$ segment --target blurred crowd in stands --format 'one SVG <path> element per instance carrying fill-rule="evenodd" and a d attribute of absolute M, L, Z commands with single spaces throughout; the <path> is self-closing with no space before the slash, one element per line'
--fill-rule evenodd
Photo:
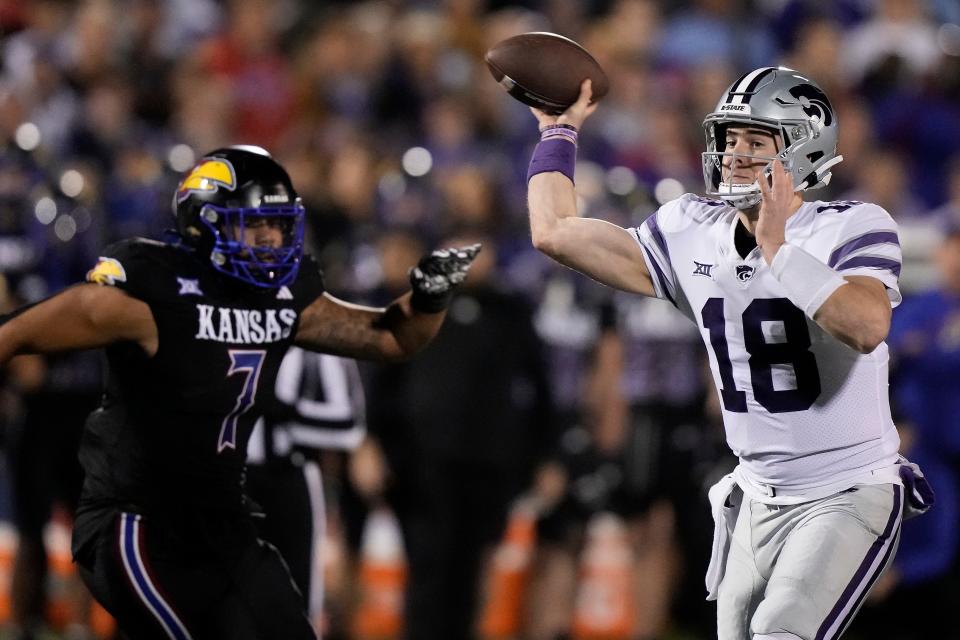
<path fill-rule="evenodd" d="M 392 369 L 366 368 L 369 437 L 359 462 L 331 455 L 325 476 L 332 521 L 327 560 L 333 567 L 327 628 L 329 637 L 349 637 L 349 553 L 361 547 L 365 506 L 391 494 L 399 515 L 429 482 L 460 490 L 476 542 L 449 531 L 470 555 L 502 537 L 512 504 L 534 505 L 537 526 L 520 627 L 511 638 L 591 637 L 583 590 L 585 550 L 612 530 L 622 533 L 630 569 L 629 623 L 607 638 L 711 638 L 714 606 L 704 602 L 703 578 L 712 531 L 704 488 L 732 467 L 696 329 L 661 302 L 613 294 L 539 255 L 528 240 L 525 198 L 525 167 L 538 136 L 532 115 L 492 80 L 481 59 L 489 45 L 524 31 L 554 31 L 573 38 L 590 50 L 609 75 L 612 89 L 582 134 L 576 178 L 582 212 L 627 226 L 638 225 L 661 204 L 686 192 L 702 192 L 702 120 L 731 81 L 750 68 L 780 63 L 810 75 L 824 88 L 839 114 L 841 164 L 820 200 L 866 200 L 884 206 L 902 226 L 904 308 L 894 312 L 892 390 L 906 449 L 929 472 L 939 503 L 929 516 L 905 524 L 898 565 L 877 588 L 850 637 L 926 638 L 948 620 L 950 603 L 959 601 L 960 353 L 960 4 L 954 0 L 367 0 L 0 0 L 0 299 L 5 309 L 32 302 L 82 279 L 106 243 L 133 235 L 157 237 L 172 224 L 170 198 L 179 177 L 205 151 L 236 142 L 264 146 L 289 170 L 308 210 L 308 250 L 318 256 L 333 294 L 378 304 L 406 285 L 406 272 L 420 252 L 452 238 L 481 238 L 491 259 L 447 319 L 455 327 L 491 321 L 487 331 L 449 335 L 423 361 Z M 22 468 L 60 472 L 75 445 L 82 415 L 100 386 L 97 358 L 67 357 L 10 368 L 0 398 L 8 479 Z M 542 362 L 546 401 L 528 370 L 517 384 L 482 395 L 485 377 L 509 376 L 530 363 L 490 363 L 525 346 Z M 7 507 L 35 525 L 48 508 Z M 26 454 L 18 452 L 35 422 L 43 434 Z M 508 403 L 518 411 L 479 411 L 485 404 Z M 457 399 L 470 405 L 465 414 L 448 409 Z M 921 602 L 927 624 L 910 614 Z M 506 419 L 529 433 L 510 433 Z M 442 497 L 456 511 L 457 495 Z"/>

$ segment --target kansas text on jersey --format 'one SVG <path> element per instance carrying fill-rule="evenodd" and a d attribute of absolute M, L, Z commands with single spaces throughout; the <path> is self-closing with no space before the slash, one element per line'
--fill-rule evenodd
<path fill-rule="evenodd" d="M 297 312 L 290 308 L 260 310 L 216 307 L 208 304 L 197 304 L 198 318 L 198 329 L 195 339 L 240 344 L 260 344 L 276 342 L 288 337 L 297 318 Z"/>

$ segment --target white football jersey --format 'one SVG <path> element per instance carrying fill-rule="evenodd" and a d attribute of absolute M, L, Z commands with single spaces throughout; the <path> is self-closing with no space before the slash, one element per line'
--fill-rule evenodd
<path fill-rule="evenodd" d="M 742 259 L 733 245 L 739 212 L 722 202 L 687 194 L 662 207 L 638 228 L 629 229 L 640 245 L 658 297 L 666 299 L 697 324 L 708 351 L 713 376 L 721 398 L 727 442 L 740 461 L 738 475 L 749 484 L 762 487 L 768 497 L 783 496 L 783 502 L 797 501 L 799 495 L 810 495 L 896 463 L 899 439 L 891 417 L 888 396 L 888 349 L 884 342 L 870 354 L 861 354 L 831 336 L 789 301 L 783 287 L 773 276 L 757 247 Z M 898 285 L 901 257 L 896 224 L 884 209 L 864 202 L 807 202 L 786 222 L 786 239 L 844 275 L 868 275 L 883 282 L 894 307 L 901 301 Z"/>

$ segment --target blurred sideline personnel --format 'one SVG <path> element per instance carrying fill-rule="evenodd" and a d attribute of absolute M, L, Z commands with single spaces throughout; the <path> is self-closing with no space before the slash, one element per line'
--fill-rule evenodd
<path fill-rule="evenodd" d="M 31 638 L 42 633 L 47 618 L 51 590 L 48 554 L 43 533 L 58 506 L 72 520 L 76 510 L 84 477 L 76 456 L 85 419 L 96 408 L 100 398 L 100 358 L 96 352 L 80 352 L 50 357 L 22 356 L 11 369 L 13 380 L 23 402 L 23 415 L 10 425 L 8 451 L 10 460 L 14 523 L 17 531 L 17 546 L 10 586 L 12 616 L 19 638 Z M 87 618 L 83 610 L 89 608 L 89 598 L 75 574 L 62 589 L 70 610 L 66 612 L 71 633 L 79 636 Z"/>
<path fill-rule="evenodd" d="M 44 633 L 48 624 L 67 623 L 70 637 L 82 637 L 90 597 L 74 572 L 65 583 L 57 584 L 49 569 L 51 564 L 44 538 L 45 528 L 54 516 L 56 508 L 72 519 L 76 509 L 82 483 L 82 472 L 76 455 L 85 419 L 98 404 L 100 391 L 100 359 L 95 351 L 48 357 L 30 355 L 16 358 L 0 380 L 0 423 L 6 456 L 9 461 L 13 520 L 16 531 L 16 551 L 8 586 L 13 639 L 28 639 Z M 21 304 L 8 288 L 7 273 L 0 276 L 0 311 L 9 312 Z M 55 590 L 59 598 L 49 598 Z"/>
<path fill-rule="evenodd" d="M 382 496 L 396 514 L 403 534 L 409 573 L 405 594 L 404 637 L 413 640 L 465 639 L 474 637 L 478 589 L 484 557 L 502 536 L 510 504 L 530 486 L 541 495 L 555 441 L 553 408 L 544 362 L 543 345 L 533 327 L 532 310 L 523 297 L 504 290 L 497 275 L 495 242 L 484 236 L 484 252 L 450 306 L 448 319 L 432 344 L 414 362 L 379 368 L 370 378 L 369 426 L 376 439 L 371 438 L 353 464 L 354 477 L 378 478 L 360 489 L 374 503 Z"/>
<path fill-rule="evenodd" d="M 247 446 L 246 493 L 264 514 L 257 527 L 261 537 L 277 547 L 306 603 L 311 620 L 317 623 L 322 612 L 324 595 L 323 575 L 318 563 L 325 533 L 326 509 L 319 458 L 321 450 L 354 450 L 366 434 L 364 395 L 358 367 L 353 360 L 291 347 L 281 363 L 275 386 L 275 401 L 264 408 L 264 415 L 256 424 Z"/>
<path fill-rule="evenodd" d="M 893 306 L 899 303 L 900 250 L 895 222 L 880 206 L 856 202 L 803 202 L 803 192 L 828 183 L 831 168 L 842 159 L 836 152 L 837 120 L 829 100 L 813 81 L 789 69 L 767 67 L 748 72 L 730 86 L 704 122 L 707 146 L 703 161 L 708 198 L 687 194 L 661 207 L 638 228 L 626 229 L 606 222 L 577 216 L 573 176 L 578 128 L 592 111 L 589 82 L 584 82 L 579 101 L 558 117 L 535 111 L 542 133 L 528 171 L 530 220 L 534 246 L 558 261 L 617 289 L 666 299 L 700 327 L 722 403 L 728 445 L 740 457 L 737 469 L 710 490 L 716 524 L 713 553 L 707 575 L 708 598 L 718 600 L 718 637 L 722 640 L 743 639 L 836 638 L 846 629 L 868 591 L 893 558 L 904 514 L 927 509 L 933 497 L 919 470 L 898 455 L 899 439 L 889 410 L 886 338 Z"/>
<path fill-rule="evenodd" d="M 538 529 L 540 544 L 532 606 L 537 612 L 528 616 L 531 638 L 553 638 L 571 623 L 599 627 L 613 619 L 587 597 L 576 598 L 575 591 L 586 594 L 590 587 L 576 584 L 576 560 L 589 563 L 588 547 L 591 533 L 605 531 L 600 523 L 612 514 L 623 520 L 629 532 L 629 593 L 624 593 L 624 620 L 628 637 L 645 638 L 662 637 L 668 630 L 673 602 L 702 602 L 702 573 L 697 572 L 696 583 L 685 578 L 702 554 L 701 541 L 705 511 L 686 508 L 700 497 L 703 480 L 699 459 L 709 450 L 707 434 L 699 435 L 705 382 L 700 344 L 691 342 L 690 334 L 699 337 L 673 307 L 648 298 L 619 294 L 600 308 L 600 333 L 586 380 L 581 423 L 568 430 L 561 440 L 562 462 L 568 475 L 568 490 L 558 508 L 544 518 Z M 688 627 L 698 612 L 683 610 L 674 614 Z M 676 597 L 681 585 L 697 593 L 691 598 Z"/>
<path fill-rule="evenodd" d="M 452 290 L 461 281 L 480 247 L 433 252 L 411 271 L 412 290 L 381 310 L 344 303 L 325 293 L 322 275 L 313 259 L 302 253 L 304 210 L 285 170 L 259 147 L 230 147 L 207 154 L 182 180 L 174 197 L 176 229 L 164 243 L 134 238 L 109 246 L 84 283 L 19 312 L 0 325 L 0 364 L 19 354 L 106 347 L 109 371 L 103 403 L 87 422 L 79 456 L 86 475 L 74 530 L 73 551 L 85 583 L 128 635 L 137 638 L 315 638 L 304 604 L 276 550 L 259 540 L 241 484 L 247 441 L 289 345 L 375 360 L 410 358 L 439 331 Z"/>

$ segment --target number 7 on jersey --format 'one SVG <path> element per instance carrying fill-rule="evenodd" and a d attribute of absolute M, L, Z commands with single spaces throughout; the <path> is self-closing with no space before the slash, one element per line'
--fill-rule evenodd
<path fill-rule="evenodd" d="M 227 377 L 239 374 L 243 376 L 243 385 L 234 408 L 224 419 L 218 440 L 218 454 L 227 448 L 235 449 L 238 423 L 239 417 L 243 414 L 253 405 L 259 380 L 260 372 L 267 353 L 263 350 L 229 350 L 231 365 L 227 373 Z"/>

